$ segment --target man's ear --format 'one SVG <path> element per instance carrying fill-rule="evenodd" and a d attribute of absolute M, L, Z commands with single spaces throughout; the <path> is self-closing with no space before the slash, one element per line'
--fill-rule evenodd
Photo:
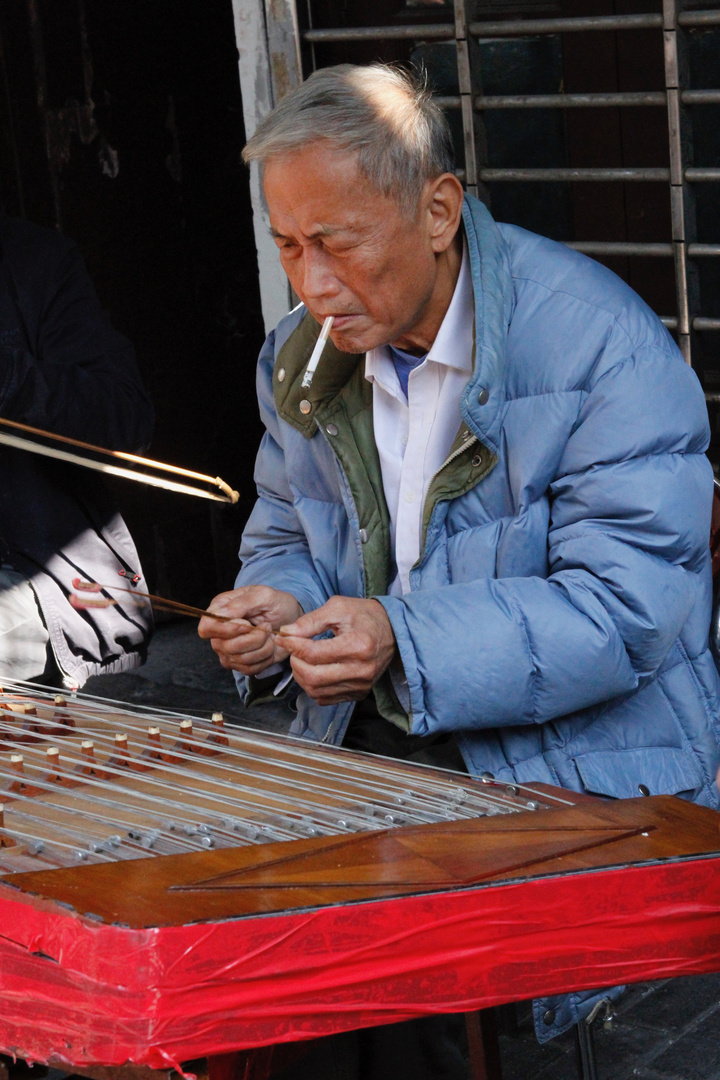
<path fill-rule="evenodd" d="M 427 182 L 423 196 L 423 203 L 426 210 L 430 244 L 436 255 L 448 249 L 457 233 L 461 220 L 464 193 L 461 185 L 456 176 L 449 172 Z"/>

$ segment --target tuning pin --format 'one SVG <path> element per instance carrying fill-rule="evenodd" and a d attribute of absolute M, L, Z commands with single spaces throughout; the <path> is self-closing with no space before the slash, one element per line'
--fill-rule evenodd
<path fill-rule="evenodd" d="M 188 754 L 197 752 L 197 746 L 190 742 L 193 738 L 193 727 L 192 720 L 185 719 L 180 722 L 180 738 L 174 743 L 174 749 L 181 751 Z"/>
<path fill-rule="evenodd" d="M 4 815 L 4 804 L 0 801 L 0 848 L 7 847 L 13 847 L 17 846 L 16 840 L 9 836 L 3 834 L 5 828 Z"/>
<path fill-rule="evenodd" d="M 212 729 L 205 742 L 217 746 L 229 746 L 229 740 L 225 732 L 224 725 L 224 717 L 222 712 L 214 712 L 211 717 Z"/>
<path fill-rule="evenodd" d="M 141 757 L 157 760 L 162 760 L 162 750 L 160 728 L 156 726 L 149 726 L 148 731 L 147 744 L 141 753 Z"/>
<path fill-rule="evenodd" d="M 75 721 L 70 712 L 66 711 L 68 705 L 66 697 L 61 694 L 54 695 L 54 705 L 55 707 L 52 718 L 52 722 L 63 727 L 71 728 L 75 728 Z"/>
<path fill-rule="evenodd" d="M 81 744 L 81 749 L 82 761 L 75 766 L 74 773 L 81 775 L 101 779 L 108 779 L 107 774 L 100 767 L 95 757 L 94 744 L 91 740 L 83 740 Z"/>
<path fill-rule="evenodd" d="M 41 725 L 38 718 L 36 705 L 28 701 L 10 700 L 5 707 L 10 711 L 13 719 L 22 719 L 22 734 L 17 732 L 13 735 L 5 736 L 16 742 L 34 742 L 39 741 L 35 736 Z"/>
<path fill-rule="evenodd" d="M 59 772 L 60 764 L 60 753 L 59 748 L 52 746 L 46 749 L 47 771 L 44 773 L 42 778 L 45 783 L 62 783 L 62 779 Z"/>
<path fill-rule="evenodd" d="M 107 761 L 108 766 L 124 768 L 130 767 L 131 763 L 131 757 L 129 752 L 127 735 L 124 733 L 116 733 L 114 751 Z"/>
<path fill-rule="evenodd" d="M 180 759 L 164 750 L 162 746 L 160 727 L 155 726 L 150 726 L 148 729 L 147 744 L 140 754 L 140 759 L 145 762 L 152 761 L 163 762 L 171 764 L 177 763 Z M 145 768 L 151 767 L 146 765 Z"/>
<path fill-rule="evenodd" d="M 29 702 L 10 702 L 9 707 L 14 713 L 25 716 L 37 716 L 37 709 L 35 705 Z"/>
<path fill-rule="evenodd" d="M 10 754 L 10 763 L 11 771 L 15 778 L 6 780 L 2 782 L 1 789 L 9 794 L 17 794 L 25 796 L 33 796 L 39 792 L 29 783 L 24 770 L 24 759 L 22 754 Z"/>

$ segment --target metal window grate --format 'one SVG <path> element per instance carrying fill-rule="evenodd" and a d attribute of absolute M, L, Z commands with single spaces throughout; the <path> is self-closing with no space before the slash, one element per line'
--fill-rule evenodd
<path fill-rule="evenodd" d="M 691 331 L 720 330 L 720 318 L 703 317 L 697 310 L 697 301 L 689 282 L 688 259 L 720 257 L 720 244 L 698 244 L 692 230 L 693 185 L 720 181 L 720 167 L 696 167 L 687 158 L 683 111 L 695 105 L 720 104 L 720 89 L 693 90 L 685 85 L 687 77 L 682 61 L 681 36 L 692 28 L 720 26 L 720 11 L 682 11 L 676 0 L 663 0 L 663 13 L 632 15 L 520 19 L 497 21 L 467 21 L 466 0 L 454 0 L 454 22 L 374 27 L 307 29 L 301 39 L 310 45 L 400 41 L 456 42 L 459 94 L 438 98 L 445 109 L 461 110 L 466 164 L 457 172 L 470 192 L 477 193 L 478 184 L 498 182 L 653 182 L 669 186 L 672 236 L 665 242 L 645 243 L 626 241 L 618 242 L 586 240 L 569 242 L 569 246 L 588 254 L 601 256 L 647 256 L 674 259 L 677 316 L 663 316 L 664 323 L 675 331 L 686 362 L 691 363 Z M 488 96 L 473 93 L 469 44 L 472 40 L 601 31 L 619 32 L 651 28 L 663 34 L 665 91 L 599 93 L 502 95 Z M 477 161 L 475 115 L 493 110 L 620 108 L 641 106 L 667 108 L 669 167 L 571 168 L 489 168 Z"/>

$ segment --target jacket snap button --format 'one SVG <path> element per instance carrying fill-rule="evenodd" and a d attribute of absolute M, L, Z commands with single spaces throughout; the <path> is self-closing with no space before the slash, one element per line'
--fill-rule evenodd
<path fill-rule="evenodd" d="M 482 463 L 482 458 L 480 454 L 476 454 L 472 459 L 471 463 L 473 467 L 479 467 Z"/>
<path fill-rule="evenodd" d="M 369 538 L 368 530 L 363 528 L 359 532 L 360 539 L 363 544 L 367 543 Z"/>
<path fill-rule="evenodd" d="M 543 1016 L 543 1023 L 547 1026 L 552 1025 L 555 1020 L 556 1013 L 554 1009 L 548 1009 Z"/>
<path fill-rule="evenodd" d="M 331 436 L 337 436 L 338 432 L 338 429 L 336 425 L 332 423 L 327 425 L 326 430 L 327 434 Z"/>
<path fill-rule="evenodd" d="M 649 788 L 644 784 L 638 784 L 638 790 L 641 796 L 649 796 L 650 792 Z"/>
<path fill-rule="evenodd" d="M 487 389 L 483 388 L 480 392 L 478 396 L 478 404 L 482 406 L 488 402 L 489 398 L 489 393 Z"/>
<path fill-rule="evenodd" d="M 278 382 L 282 383 L 286 377 L 286 371 L 283 367 L 278 370 L 277 376 Z"/>
<path fill-rule="evenodd" d="M 310 413 L 312 409 L 311 403 L 306 399 L 302 399 L 299 404 L 299 408 L 301 413 L 306 415 Z"/>

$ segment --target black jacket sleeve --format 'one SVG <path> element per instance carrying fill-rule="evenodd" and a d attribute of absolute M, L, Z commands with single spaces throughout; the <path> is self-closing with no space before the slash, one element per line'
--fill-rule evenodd
<path fill-rule="evenodd" d="M 149 445 L 154 421 L 153 408 L 142 386 L 131 344 L 114 330 L 99 303 L 76 245 L 62 236 L 24 222 L 4 220 L 1 231 L 0 322 L 0 416 L 112 449 L 139 450 Z"/>

